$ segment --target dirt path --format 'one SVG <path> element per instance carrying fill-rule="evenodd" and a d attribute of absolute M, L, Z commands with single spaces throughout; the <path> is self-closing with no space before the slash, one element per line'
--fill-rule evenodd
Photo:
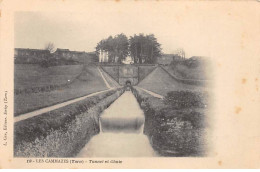
<path fill-rule="evenodd" d="M 101 76 L 104 81 L 105 85 L 106 83 L 107 88 L 111 89 L 112 88 L 107 81 L 103 75 L 103 74 L 98 66 L 98 70 Z"/>
<path fill-rule="evenodd" d="M 100 67 L 99 68 L 100 70 L 106 80 L 110 86 L 115 87 L 120 87 L 120 86 L 117 81 L 116 81 L 110 76 Z"/>
<path fill-rule="evenodd" d="M 137 86 L 134 86 L 135 88 L 140 89 L 153 96 L 157 98 L 163 99 L 163 96 L 148 90 Z"/>

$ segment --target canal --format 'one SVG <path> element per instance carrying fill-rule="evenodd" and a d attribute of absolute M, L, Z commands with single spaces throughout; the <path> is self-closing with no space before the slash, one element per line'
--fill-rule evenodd
<path fill-rule="evenodd" d="M 80 152 L 79 151 L 78 157 L 148 157 L 157 156 L 150 144 L 149 140 L 147 136 L 143 134 L 143 131 L 145 119 L 144 114 L 137 101 L 135 97 L 131 91 L 126 91 L 112 104 L 101 114 L 99 121 L 100 129 L 100 133 L 92 138 Z"/>

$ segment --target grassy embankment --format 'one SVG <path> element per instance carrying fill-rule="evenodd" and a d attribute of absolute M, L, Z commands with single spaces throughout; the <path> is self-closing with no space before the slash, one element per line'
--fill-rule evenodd
<path fill-rule="evenodd" d="M 161 155 L 166 156 L 201 156 L 205 154 L 205 143 L 204 137 L 208 127 L 206 115 L 208 115 L 208 88 L 195 85 L 186 84 L 178 81 L 160 67 L 158 67 L 142 81 L 137 85 L 140 87 L 154 92 L 164 96 L 164 100 L 153 97 L 145 92 L 138 89 L 134 91 L 139 103 L 145 114 L 145 126 L 144 131 L 148 136 L 154 149 Z"/>
<path fill-rule="evenodd" d="M 14 81 L 15 79 L 15 89 L 21 89 L 32 88 L 51 85 L 51 84 L 55 85 L 66 84 L 68 83 L 68 80 L 73 81 L 82 71 L 84 67 L 83 65 L 74 65 L 56 66 L 45 68 L 42 67 L 38 65 L 32 64 L 15 64 Z"/>
<path fill-rule="evenodd" d="M 47 68 L 43 68 L 39 66 L 35 65 L 15 65 L 15 89 L 28 90 L 18 94 L 15 94 L 14 101 L 15 106 L 14 111 L 15 116 L 41 108 L 86 95 L 95 92 L 107 89 L 101 76 L 96 66 L 84 66 L 80 65 L 62 66 L 56 66 Z"/>
<path fill-rule="evenodd" d="M 111 87 L 120 87 L 119 83 L 110 75 L 105 71 L 104 71 L 102 67 L 98 68 L 100 69 L 100 71 L 103 75 L 106 80 Z"/>
<path fill-rule="evenodd" d="M 31 118 L 15 123 L 14 134 L 14 156 L 19 157 L 73 157 L 80 151 L 93 135 L 99 133 L 99 127 L 98 122 L 99 116 L 103 110 L 107 108 L 111 104 L 123 93 L 124 88 L 118 88 L 120 89 L 110 91 L 106 93 L 102 93 L 98 95 L 81 101 L 41 115 Z"/>
<path fill-rule="evenodd" d="M 212 74 L 210 62 L 209 60 L 203 58 L 199 58 L 196 60 L 187 59 L 183 61 L 176 61 L 178 62 L 173 61 L 170 65 L 166 66 L 163 66 L 163 68 L 167 70 L 169 73 L 177 78 L 183 79 L 198 80 L 209 80 L 213 76 L 209 74 Z"/>
<path fill-rule="evenodd" d="M 156 67 L 155 66 L 151 66 L 147 65 L 148 66 L 141 66 L 137 67 L 140 69 L 138 69 L 139 73 L 139 82 L 140 82 L 153 71 Z"/>
<path fill-rule="evenodd" d="M 139 103 L 145 114 L 145 122 L 144 133 L 149 137 L 151 144 L 155 151 L 157 151 L 159 155 L 166 156 L 201 156 L 205 155 L 206 151 L 206 147 L 205 136 L 208 128 L 206 116 L 207 112 L 207 95 L 192 92 L 188 91 L 173 91 L 168 93 L 164 100 L 153 97 L 145 92 L 139 89 L 132 89 Z"/>
<path fill-rule="evenodd" d="M 154 92 L 161 95 L 166 96 L 169 91 L 179 91 L 183 90 L 196 91 L 198 92 L 207 90 L 207 88 L 199 86 L 182 83 L 175 79 L 166 72 L 160 67 L 158 67 L 153 71 L 151 73 L 139 83 L 138 86 Z"/>
<path fill-rule="evenodd" d="M 105 73 L 107 73 L 107 75 L 108 75 L 112 78 L 117 82 L 119 81 L 119 69 L 118 71 L 119 66 L 112 66 L 106 65 L 108 66 L 100 66 Z"/>

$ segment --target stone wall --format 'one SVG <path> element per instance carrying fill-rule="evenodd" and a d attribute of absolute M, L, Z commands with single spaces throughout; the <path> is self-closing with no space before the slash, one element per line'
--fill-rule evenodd
<path fill-rule="evenodd" d="M 113 65 L 109 64 L 111 65 L 103 65 L 101 66 L 103 70 L 107 73 L 113 78 L 121 85 L 125 85 L 127 80 L 131 82 L 131 85 L 137 85 L 141 79 L 142 80 L 144 78 L 156 68 L 156 66 L 154 65 L 117 65 Z"/>

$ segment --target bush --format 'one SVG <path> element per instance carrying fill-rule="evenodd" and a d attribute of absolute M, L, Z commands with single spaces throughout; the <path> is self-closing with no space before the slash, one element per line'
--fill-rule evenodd
<path fill-rule="evenodd" d="M 71 121 L 67 126 L 66 130 L 62 128 L 57 130 L 51 130 L 46 137 L 37 137 L 34 141 L 26 142 L 28 141 L 23 141 L 16 145 L 15 144 L 14 156 L 19 157 L 71 157 L 76 155 L 81 149 L 90 139 L 91 137 L 99 132 L 98 124 L 95 120 L 98 116 L 100 112 L 100 109 L 96 107 L 93 107 L 86 112 L 76 117 L 76 119 Z"/>
<path fill-rule="evenodd" d="M 71 104 L 66 106 L 34 117 L 15 123 L 14 128 L 15 126 L 15 134 L 14 132 L 15 137 L 14 141 L 16 145 L 17 144 L 23 141 L 29 142 L 33 141 L 38 137 L 46 137 L 49 133 L 50 131 L 55 130 L 62 128 L 66 129 L 66 125 L 75 119 L 77 115 L 87 111 L 87 110 L 95 105 L 100 101 L 105 98 L 110 96 L 116 92 L 119 91 L 121 95 L 122 90 L 111 90 L 109 92 L 94 96 L 82 101 Z"/>
<path fill-rule="evenodd" d="M 192 108 L 204 108 L 205 106 L 205 105 L 202 100 L 203 98 L 202 94 L 197 93 L 189 91 L 170 91 L 172 92 L 168 92 L 167 95 L 164 100 L 164 103 L 170 106 L 175 109 Z"/>
<path fill-rule="evenodd" d="M 72 110 L 67 114 L 67 109 L 62 108 L 55 112 L 55 116 L 48 116 L 44 115 L 43 118 L 39 119 L 38 120 L 39 116 L 26 120 L 19 122 L 15 127 L 15 133 L 14 156 L 19 157 L 70 157 L 75 156 L 90 139 L 91 137 L 99 132 L 99 128 L 98 119 L 101 112 L 111 104 L 123 93 L 123 89 L 118 89 L 117 91 L 113 91 L 106 93 L 102 96 L 97 96 L 86 104 L 86 101 L 82 101 L 78 104 L 68 107 Z"/>
<path fill-rule="evenodd" d="M 164 100 L 153 97 L 146 93 L 138 89 L 133 89 L 133 92 L 145 114 L 145 123 L 144 132 L 149 138 L 152 146 L 160 155 L 167 156 L 200 156 L 204 155 L 204 141 L 203 134 L 205 127 L 205 115 L 200 111 L 195 110 L 200 107 L 204 107 L 202 102 L 202 94 L 198 93 L 186 92 L 180 91 L 176 91 L 168 93 Z"/>

